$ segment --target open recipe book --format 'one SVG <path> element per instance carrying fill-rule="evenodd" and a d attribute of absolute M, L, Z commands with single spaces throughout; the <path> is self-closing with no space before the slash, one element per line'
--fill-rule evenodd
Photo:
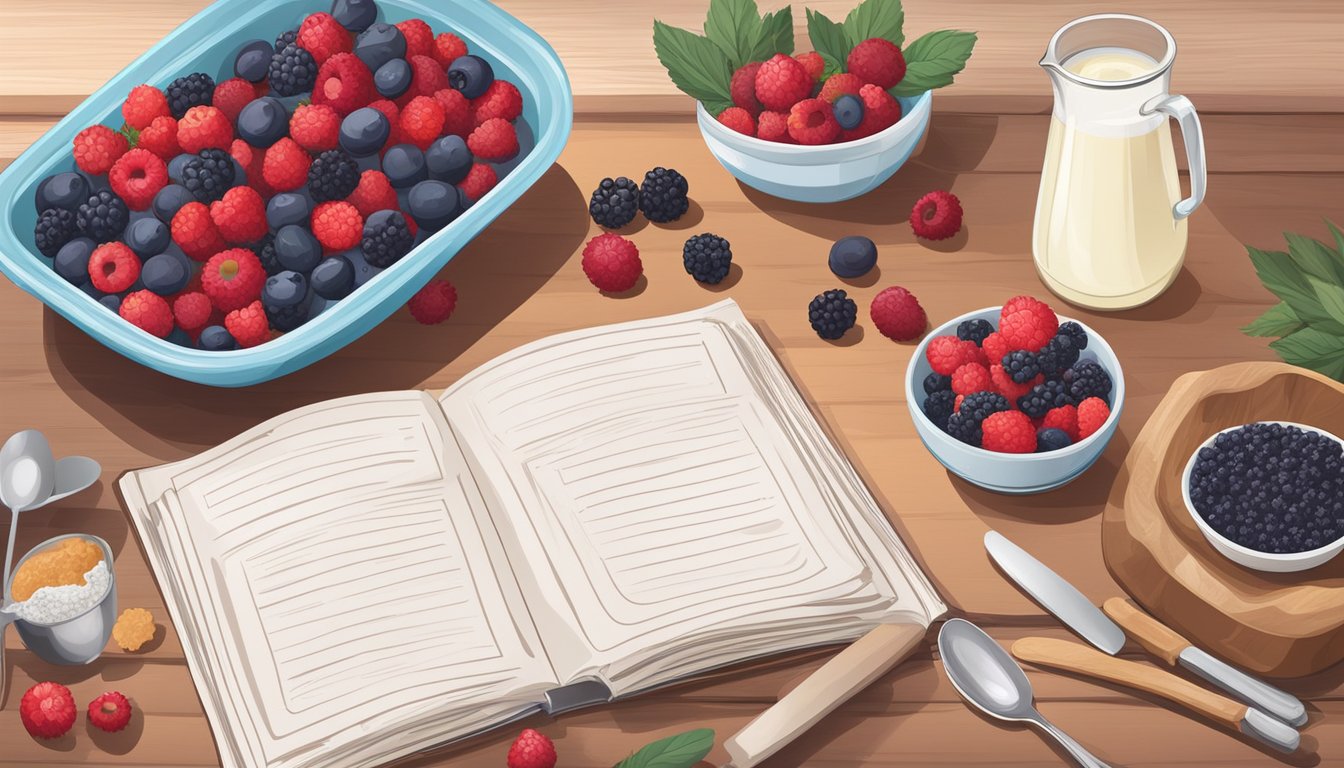
<path fill-rule="evenodd" d="M 475 370 L 436 398 L 416 390 L 335 399 L 283 414 L 195 458 L 123 475 L 118 485 L 175 623 L 225 767 L 372 766 L 533 713 L 604 702 L 765 654 L 854 639 L 881 622 L 927 625 L 946 609 L 846 458 L 833 446 L 769 348 L 731 300 L 698 311 L 563 334 L 523 346 Z"/>

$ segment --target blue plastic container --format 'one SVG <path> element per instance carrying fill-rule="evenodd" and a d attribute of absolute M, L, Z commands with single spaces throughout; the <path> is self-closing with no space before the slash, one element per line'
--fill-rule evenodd
<path fill-rule="evenodd" d="M 42 179 L 56 172 L 75 170 L 70 143 L 81 129 L 100 122 L 116 129 L 122 125 L 120 106 L 130 89 L 144 82 L 163 87 L 179 76 L 200 70 L 220 79 L 231 78 L 234 55 L 248 39 L 273 40 L 280 32 L 295 28 L 308 13 L 330 10 L 328 0 L 219 0 L 198 13 L 124 69 L 34 143 L 0 175 L 0 208 L 5 217 L 0 228 L 0 270 L 18 285 L 108 347 L 141 364 L 176 377 L 213 386 L 240 387 L 274 379 L 316 362 L 364 334 L 399 308 L 469 242 L 525 192 L 556 160 L 570 135 L 573 113 L 571 89 L 564 68 L 554 50 L 536 33 L 486 0 L 379 0 L 379 20 L 393 23 L 414 17 L 424 18 L 436 32 L 451 31 L 467 42 L 471 52 L 488 60 L 498 75 L 517 84 L 526 105 L 518 124 L 522 151 L 495 188 L 452 223 L 424 241 L 412 253 L 297 330 L 251 349 L 222 352 L 200 351 L 157 338 L 129 324 L 55 273 L 34 245 L 35 189 Z"/>

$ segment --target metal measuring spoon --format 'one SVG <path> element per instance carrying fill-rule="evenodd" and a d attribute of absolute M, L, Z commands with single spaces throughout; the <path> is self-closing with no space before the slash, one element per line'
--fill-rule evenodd
<path fill-rule="evenodd" d="M 1110 768 L 1106 764 L 1044 718 L 1033 706 L 1033 693 L 1030 683 L 1022 669 L 1000 645 L 975 625 L 962 619 L 951 619 L 944 624 L 939 633 L 938 646 L 946 674 L 956 689 L 966 701 L 990 716 L 1005 721 L 1025 722 L 1034 725 L 1053 738 L 1084 768 Z"/>

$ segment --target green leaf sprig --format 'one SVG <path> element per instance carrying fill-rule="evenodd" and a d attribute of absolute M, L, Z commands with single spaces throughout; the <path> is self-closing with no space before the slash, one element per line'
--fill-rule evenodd
<path fill-rule="evenodd" d="M 1248 246 L 1247 250 L 1258 276 L 1266 288 L 1280 299 L 1279 303 L 1242 329 L 1247 335 L 1261 337 L 1279 337 L 1269 344 L 1286 363 L 1314 370 L 1337 380 L 1344 381 L 1344 233 L 1331 222 L 1326 221 L 1335 242 L 1334 248 L 1314 239 L 1293 233 L 1285 233 L 1289 251 L 1264 251 Z"/>
<path fill-rule="evenodd" d="M 807 9 L 807 28 L 814 50 L 821 54 L 827 66 L 827 73 L 843 71 L 850 52 L 862 41 L 873 38 L 885 39 L 900 47 L 904 46 L 905 38 L 903 30 L 904 14 L 900 0 L 864 0 L 850 12 L 842 24 L 833 21 L 820 12 Z M 952 84 L 955 75 L 962 71 L 973 51 L 977 38 L 976 33 L 954 30 L 941 30 L 925 34 L 902 49 L 908 70 L 901 82 L 888 90 L 894 97 L 912 96 Z"/>
<path fill-rule="evenodd" d="M 617 764 L 614 768 L 690 768 L 703 759 L 713 747 L 715 735 L 713 729 L 696 729 L 659 740 L 649 744 Z"/>

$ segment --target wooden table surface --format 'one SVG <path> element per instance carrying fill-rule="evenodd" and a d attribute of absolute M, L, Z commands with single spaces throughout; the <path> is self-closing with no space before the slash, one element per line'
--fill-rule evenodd
<path fill-rule="evenodd" d="M 865 320 L 838 345 L 822 341 L 806 325 L 804 307 L 812 295 L 837 283 L 824 264 L 828 244 L 840 236 L 862 232 L 880 245 L 880 276 L 846 286 L 863 307 L 883 286 L 902 284 L 919 296 L 933 323 L 1024 291 L 1047 297 L 1031 266 L 1029 237 L 1047 124 L 1050 91 L 1034 63 L 1057 25 L 1095 8 L 1093 3 L 907 0 L 908 31 L 957 26 L 980 31 L 978 50 L 958 84 L 938 94 L 926 149 L 891 181 L 862 199 L 825 207 L 779 201 L 740 186 L 709 156 L 692 121 L 689 101 L 674 93 L 648 50 L 650 17 L 694 26 L 705 3 L 513 0 L 502 5 L 549 38 L 569 67 L 579 112 L 572 137 L 555 168 L 443 271 L 461 294 L 456 315 L 442 327 L 419 327 L 403 311 L 337 354 L 287 378 L 245 390 L 211 389 L 158 375 L 106 350 L 7 281 L 0 281 L 0 434 L 33 426 L 45 430 L 58 454 L 90 454 L 105 467 L 100 487 L 23 518 L 19 550 L 58 533 L 85 531 L 105 537 L 116 551 L 119 600 L 167 620 L 162 601 L 110 484 L 123 470 L 188 456 L 285 410 L 335 396 L 381 389 L 443 388 L 488 359 L 529 340 L 572 328 L 684 310 L 730 295 L 781 339 L 787 360 L 886 502 L 894 521 L 950 605 L 1005 642 L 1026 635 L 1072 636 L 997 574 L 983 553 L 980 537 L 991 526 L 1026 546 L 1098 602 L 1121 592 L 1100 559 L 1100 514 L 1128 446 L 1176 375 L 1234 361 L 1274 359 L 1264 343 L 1237 330 L 1272 303 L 1246 259 L 1243 243 L 1277 249 L 1284 229 L 1325 237 L 1324 216 L 1344 221 L 1344 59 L 1339 54 L 1344 4 L 1323 0 L 1275 3 L 1136 0 L 1123 8 L 1167 24 L 1181 45 L 1174 84 L 1202 108 L 1210 168 L 1208 199 L 1191 220 L 1187 266 L 1169 292 L 1145 308 L 1110 315 L 1068 310 L 1103 332 L 1123 361 L 1129 394 L 1118 434 L 1097 465 L 1068 488 L 1029 498 L 1002 497 L 973 488 L 942 470 L 920 445 L 907 414 L 900 381 L 913 347 L 883 339 Z M 11 680 L 0 710 L 0 766 L 118 765 L 195 767 L 219 762 L 174 630 L 165 626 L 145 653 L 127 654 L 113 648 L 89 667 L 46 666 L 7 636 Z M 64 112 L 206 0 L 4 0 L 0 22 L 0 168 L 13 159 Z M 959 700 L 928 646 L 770 761 L 769 766 L 1052 765 L 1064 758 L 1035 734 L 978 717 Z M 1041 711 L 1114 766 L 1344 765 L 1344 666 L 1282 685 L 1310 701 L 1304 753 L 1286 760 L 1140 695 L 1062 675 L 1029 670 Z M 529 723 L 555 738 L 563 766 L 608 766 L 645 742 L 689 728 L 709 726 L 725 739 L 833 653 L 820 649 L 624 702 Z M 648 278 L 633 297 L 603 298 L 583 279 L 577 251 L 597 230 L 586 215 L 587 194 L 603 175 L 638 175 L 654 165 L 676 166 L 691 179 L 692 211 L 673 225 L 635 227 Z M 16 710 L 22 691 L 43 678 L 67 683 L 81 703 L 113 687 L 130 695 L 139 710 L 126 733 L 96 735 L 82 723 L 60 741 L 38 743 L 23 732 Z M 955 191 L 968 213 L 962 235 L 934 247 L 914 241 L 905 219 L 915 198 L 936 187 Z M 685 236 L 713 230 L 732 240 L 736 268 L 726 285 L 707 290 L 685 276 L 678 255 Z M 411 760 L 408 765 L 501 766 L 514 728 Z M 840 17 L 851 0 L 808 2 Z"/>

